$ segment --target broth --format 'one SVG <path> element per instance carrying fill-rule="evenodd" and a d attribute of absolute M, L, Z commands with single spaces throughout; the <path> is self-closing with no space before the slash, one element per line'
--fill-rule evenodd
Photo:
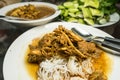
<path fill-rule="evenodd" d="M 31 76 L 32 80 L 37 80 L 37 73 L 39 65 L 37 64 L 32 64 L 27 62 L 27 60 L 28 56 L 27 56 L 29 52 L 29 48 L 26 53 L 25 60 L 25 65 L 29 75 Z M 36 73 L 35 74 L 35 72 L 36 72 Z"/>
<path fill-rule="evenodd" d="M 110 65 L 112 65 L 112 61 L 108 55 L 104 52 L 99 58 L 95 59 L 93 63 L 95 70 L 102 70 L 100 71 L 104 72 L 104 74 L 108 75 L 111 71 L 112 70 L 112 66 Z"/>
<path fill-rule="evenodd" d="M 38 6 L 37 7 L 33 5 L 29 4 L 29 5 L 22 6 L 14 9 L 8 12 L 7 12 L 6 16 L 10 16 L 24 18 L 33 20 L 38 19 L 44 18 L 52 15 L 55 13 L 55 9 L 52 8 L 44 5 Z"/>

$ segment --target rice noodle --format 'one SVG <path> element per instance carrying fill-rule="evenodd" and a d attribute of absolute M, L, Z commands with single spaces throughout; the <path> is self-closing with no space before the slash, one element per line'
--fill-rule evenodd
<path fill-rule="evenodd" d="M 82 64 L 83 70 L 87 73 L 92 74 L 93 70 L 93 66 L 91 62 L 91 59 L 88 59 L 82 62 Z"/>
<path fill-rule="evenodd" d="M 38 80 L 88 80 L 88 75 L 92 73 L 93 71 L 91 60 L 92 59 L 87 59 L 83 61 L 82 62 L 78 60 L 75 56 L 70 56 L 68 61 L 67 59 L 56 56 L 54 57 L 53 57 L 50 59 L 46 59 L 46 60 L 41 62 L 39 66 L 40 67 L 38 73 Z"/>
<path fill-rule="evenodd" d="M 54 57 L 49 60 L 46 60 L 40 63 L 40 68 L 38 73 L 39 77 L 38 80 L 61 80 L 66 79 L 64 80 L 69 80 L 70 76 L 68 73 L 68 70 L 66 64 L 67 66 L 65 59 L 62 59 Z"/>
<path fill-rule="evenodd" d="M 91 59 L 89 59 L 89 58 L 85 60 L 80 63 L 79 59 L 78 61 L 76 57 L 77 56 L 71 56 L 69 59 L 69 60 L 67 65 L 69 70 L 72 75 L 78 75 L 82 77 L 80 78 L 83 78 L 85 80 L 88 78 L 88 74 L 92 74 L 93 70 L 92 66 Z"/>

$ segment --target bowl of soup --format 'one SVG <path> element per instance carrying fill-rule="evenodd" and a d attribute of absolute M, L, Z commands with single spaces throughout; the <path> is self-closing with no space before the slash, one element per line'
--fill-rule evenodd
<path fill-rule="evenodd" d="M 17 26 L 24 27 L 32 27 L 42 25 L 47 23 L 51 21 L 57 17 L 58 15 L 59 17 L 60 12 L 57 7 L 57 5 L 49 3 L 43 2 L 20 2 L 22 3 L 18 3 L 6 6 L 0 9 L 0 15 L 12 17 L 21 18 L 20 20 L 18 19 L 12 19 L 4 18 L 3 20 L 8 22 Z M 21 20 L 21 19 L 25 19 L 26 20 Z"/>

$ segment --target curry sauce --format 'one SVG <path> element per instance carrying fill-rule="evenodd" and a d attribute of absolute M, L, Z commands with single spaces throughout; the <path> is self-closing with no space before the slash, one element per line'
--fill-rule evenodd
<path fill-rule="evenodd" d="M 52 15 L 55 13 L 55 9 L 52 8 L 44 5 L 36 6 L 35 6 L 31 4 L 27 5 L 21 6 L 12 10 L 6 13 L 8 14 L 5 15 L 9 16 L 18 17 L 27 19 L 31 19 L 32 20 L 44 18 Z"/>
<path fill-rule="evenodd" d="M 37 80 L 37 73 L 39 65 L 38 64 L 34 64 L 28 63 L 27 58 L 28 60 L 28 56 L 27 56 L 29 52 L 29 48 L 26 53 L 25 60 L 25 65 L 29 75 L 31 76 L 32 80 Z"/>
<path fill-rule="evenodd" d="M 103 52 L 99 58 L 95 59 L 93 63 L 95 70 L 101 70 L 101 71 L 105 73 L 103 74 L 109 75 L 110 71 L 111 73 L 112 67 L 112 61 L 108 55 L 106 54 L 108 53 Z"/>

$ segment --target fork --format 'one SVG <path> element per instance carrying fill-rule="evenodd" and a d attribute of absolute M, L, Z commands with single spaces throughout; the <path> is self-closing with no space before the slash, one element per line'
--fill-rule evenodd
<path fill-rule="evenodd" d="M 97 45 L 106 51 L 113 54 L 113 53 L 117 55 L 120 55 L 120 40 L 119 39 L 111 38 L 111 37 L 100 37 L 100 36 L 94 36 L 88 32 L 80 28 L 77 27 L 72 28 L 71 30 L 73 31 L 74 33 L 76 33 L 85 39 L 87 42 L 93 42 L 96 43 Z M 106 49 L 103 48 L 102 47 L 106 47 Z M 103 46 L 101 47 L 101 46 Z"/>

